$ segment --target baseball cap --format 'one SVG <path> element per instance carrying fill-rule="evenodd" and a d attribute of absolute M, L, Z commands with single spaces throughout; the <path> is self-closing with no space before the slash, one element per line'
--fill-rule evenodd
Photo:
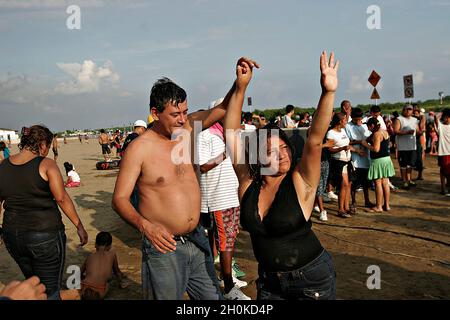
<path fill-rule="evenodd" d="M 134 127 L 145 127 L 146 129 L 147 125 L 146 122 L 142 120 L 137 120 L 136 122 L 135 120 Z"/>

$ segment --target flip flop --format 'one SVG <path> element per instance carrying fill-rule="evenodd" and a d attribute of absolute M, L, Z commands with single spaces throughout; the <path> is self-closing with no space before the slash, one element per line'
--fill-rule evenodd
<path fill-rule="evenodd" d="M 377 210 L 373 208 L 372 209 L 371 207 L 370 212 L 378 213 L 382 213 L 384 211 L 382 210 Z"/>

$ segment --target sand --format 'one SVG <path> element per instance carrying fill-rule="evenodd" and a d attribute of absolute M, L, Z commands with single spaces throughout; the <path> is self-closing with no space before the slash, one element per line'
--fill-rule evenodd
<path fill-rule="evenodd" d="M 325 224 L 319 221 L 316 212 L 313 217 L 313 228 L 323 245 L 333 255 L 337 276 L 337 299 L 450 299 L 450 198 L 439 194 L 439 175 L 436 157 L 428 157 L 425 163 L 424 181 L 419 181 L 416 189 L 408 191 L 400 190 L 392 195 L 391 204 L 392 210 L 388 213 L 370 213 L 360 208 L 356 216 L 345 220 L 337 217 L 336 203 L 326 204 L 329 220 Z M 88 253 L 94 250 L 95 235 L 100 231 L 109 231 L 113 236 L 113 248 L 117 251 L 120 268 L 128 276 L 129 286 L 125 289 L 120 289 L 113 283 L 107 299 L 141 299 L 141 264 L 140 235 L 138 231 L 128 225 L 111 209 L 111 201 L 118 170 L 106 171 L 96 171 L 95 163 L 102 159 L 101 150 L 96 140 L 81 143 L 77 140 L 69 140 L 67 145 L 60 142 L 58 165 L 64 174 L 62 163 L 66 161 L 73 163 L 82 180 L 81 187 L 67 190 L 72 199 L 89 235 L 89 243 L 81 249 L 74 227 L 63 214 L 67 237 L 66 271 L 70 265 L 81 266 Z M 254 258 L 248 232 L 242 231 L 237 240 L 235 256 L 239 265 L 248 275 L 243 279 L 250 284 L 242 290 L 253 299 L 256 298 L 257 263 Z M 0 248 L 0 286 L 14 279 L 24 279 L 20 271 L 3 244 Z M 369 275 L 366 270 L 372 265 L 380 266 L 381 274 L 381 289 L 369 290 L 366 284 Z M 399 186 L 398 163 L 394 160 L 398 177 L 391 180 Z M 362 193 L 358 193 L 358 202 L 362 204 Z M 17 146 L 12 146 L 12 153 L 17 152 Z M 375 194 L 371 192 L 371 200 L 375 202 Z M 65 272 L 64 283 L 70 274 Z"/>

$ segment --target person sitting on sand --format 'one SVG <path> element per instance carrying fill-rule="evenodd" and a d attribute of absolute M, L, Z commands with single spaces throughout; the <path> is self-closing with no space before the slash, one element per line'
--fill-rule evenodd
<path fill-rule="evenodd" d="M 126 277 L 119 268 L 117 257 L 115 251 L 111 250 L 112 238 L 111 234 L 108 232 L 99 232 L 96 237 L 96 252 L 90 254 L 85 261 L 81 270 L 82 277 L 80 293 L 81 299 L 86 300 L 103 300 L 108 290 L 108 280 L 111 278 L 112 274 L 116 277 L 120 288 L 126 288 L 126 285 L 121 281 Z"/>
<path fill-rule="evenodd" d="M 65 184 L 65 187 L 70 188 L 75 187 L 79 187 L 81 183 L 80 177 L 78 173 L 75 170 L 73 165 L 68 162 L 65 162 L 64 165 L 65 170 L 68 177 L 68 178 Z"/>

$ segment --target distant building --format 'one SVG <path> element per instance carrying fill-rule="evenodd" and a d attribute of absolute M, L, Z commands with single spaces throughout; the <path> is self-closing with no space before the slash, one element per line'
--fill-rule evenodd
<path fill-rule="evenodd" d="M 11 129 L 1 128 L 0 129 L 0 141 L 3 141 L 8 142 L 8 140 L 11 140 L 11 142 L 18 142 L 20 139 L 17 131 Z"/>

